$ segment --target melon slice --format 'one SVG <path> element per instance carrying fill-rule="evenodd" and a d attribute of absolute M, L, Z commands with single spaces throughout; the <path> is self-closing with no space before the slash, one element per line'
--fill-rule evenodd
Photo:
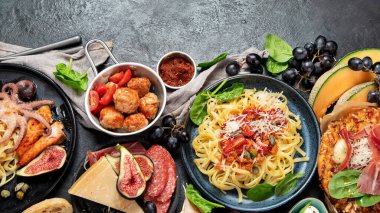
<path fill-rule="evenodd" d="M 366 49 L 355 51 L 352 52 L 346 55 L 337 62 L 334 67 L 320 77 L 313 88 L 310 94 L 309 99 L 308 101 L 311 106 L 314 106 L 314 102 L 315 103 L 320 90 L 322 89 L 326 80 L 330 78 L 330 76 L 334 75 L 335 72 L 343 67 L 347 66 L 347 64 L 350 58 L 354 57 L 363 58 L 367 56 L 371 57 L 373 61 L 373 63 L 378 62 L 380 62 L 380 49 L 372 48 L 370 49 Z M 340 81 L 336 86 L 340 86 Z M 353 85 L 349 88 L 351 88 L 356 85 Z M 361 82 L 359 83 L 363 83 L 365 82 Z"/>
<path fill-rule="evenodd" d="M 375 82 L 367 82 L 358 85 L 345 92 L 339 99 L 337 102 L 337 104 L 342 104 L 348 101 L 367 102 L 367 95 L 369 91 L 379 88 Z"/>
<path fill-rule="evenodd" d="M 323 117 L 326 113 L 327 109 L 341 97 L 346 91 L 355 86 L 362 83 L 374 80 L 374 74 L 371 72 L 355 71 L 351 70 L 347 65 L 335 71 L 333 74 L 324 76 L 328 73 L 326 73 L 320 77 L 316 83 L 315 87 L 320 89 L 313 90 L 315 89 L 313 88 L 312 92 L 316 93 L 314 102 L 311 104 L 318 120 Z"/>

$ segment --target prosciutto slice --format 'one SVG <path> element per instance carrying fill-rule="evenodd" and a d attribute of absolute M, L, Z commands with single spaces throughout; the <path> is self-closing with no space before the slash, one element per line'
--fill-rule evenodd
<path fill-rule="evenodd" d="M 372 130 L 370 135 L 368 135 L 368 141 L 370 148 L 372 152 L 372 160 L 370 164 L 365 168 L 364 168 L 362 173 L 359 178 L 358 184 L 359 190 L 362 193 L 376 195 L 380 195 L 380 125 L 376 125 Z"/>
<path fill-rule="evenodd" d="M 94 152 L 89 150 L 86 157 L 88 162 L 89 162 L 90 166 L 94 164 L 99 159 L 107 154 L 109 154 L 114 157 L 118 157 L 119 155 L 119 151 L 114 148 L 116 147 L 113 146 L 111 147 L 105 148 Z M 130 152 L 133 154 L 143 154 L 147 151 L 146 150 L 140 142 L 134 142 L 130 143 L 125 143 L 120 145 L 124 146 Z"/>

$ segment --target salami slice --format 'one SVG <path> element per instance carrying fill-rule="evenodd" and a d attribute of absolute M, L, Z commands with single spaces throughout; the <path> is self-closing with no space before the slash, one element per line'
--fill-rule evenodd
<path fill-rule="evenodd" d="M 170 155 L 165 155 L 166 161 L 169 162 L 168 173 L 168 180 L 165 187 L 163 191 L 156 199 L 159 202 L 165 203 L 165 202 L 169 201 L 169 203 L 175 189 L 176 185 L 176 178 L 177 180 L 176 173 L 176 168 L 174 160 Z"/>
<path fill-rule="evenodd" d="M 165 188 L 169 175 L 168 173 L 169 163 L 167 156 L 168 154 L 170 158 L 170 154 L 161 146 L 157 145 L 154 145 L 146 151 L 145 155 L 151 159 L 154 165 L 154 171 L 152 176 L 148 184 L 146 193 L 144 194 L 147 196 L 154 198 L 158 196 L 162 193 Z"/>

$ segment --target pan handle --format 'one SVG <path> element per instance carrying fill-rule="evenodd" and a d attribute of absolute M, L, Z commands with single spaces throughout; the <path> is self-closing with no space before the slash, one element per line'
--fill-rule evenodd
<path fill-rule="evenodd" d="M 105 43 L 101 40 L 97 39 L 93 39 L 88 42 L 87 43 L 85 47 L 85 54 L 89 61 L 91 65 L 93 71 L 95 75 L 95 77 L 98 73 L 98 71 L 94 62 L 89 53 L 89 46 L 94 43 L 100 43 L 106 51 L 112 60 L 115 64 L 118 64 L 118 62 Z"/>

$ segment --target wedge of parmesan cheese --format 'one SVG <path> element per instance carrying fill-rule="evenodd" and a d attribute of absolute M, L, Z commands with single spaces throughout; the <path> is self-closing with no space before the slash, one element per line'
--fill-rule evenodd
<path fill-rule="evenodd" d="M 129 200 L 125 198 L 120 195 L 116 188 L 117 176 L 113 170 L 111 166 L 105 157 L 102 157 L 83 174 L 81 176 L 71 187 L 68 192 L 73 195 L 81 197 L 106 206 L 116 209 L 123 212 L 134 213 L 142 213 L 144 212 L 138 204 L 133 200 Z"/>

